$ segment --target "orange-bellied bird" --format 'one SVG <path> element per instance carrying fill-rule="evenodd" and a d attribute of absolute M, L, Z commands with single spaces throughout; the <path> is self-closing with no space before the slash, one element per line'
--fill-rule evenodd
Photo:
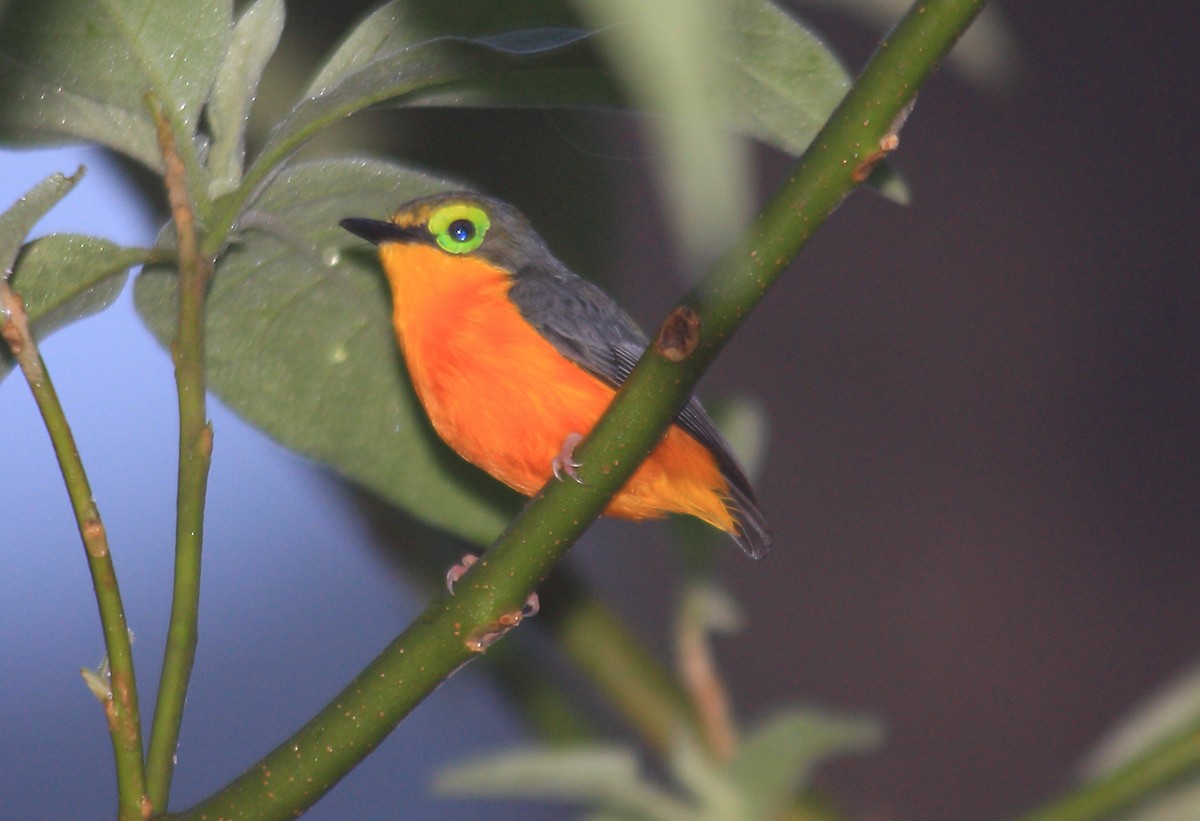
<path fill-rule="evenodd" d="M 524 217 L 511 205 L 470 193 L 452 192 L 416 199 L 400 207 L 388 221 L 354 218 L 342 220 L 341 227 L 376 245 L 393 297 L 393 323 L 414 387 L 437 433 L 462 457 L 523 494 L 532 495 L 562 471 L 575 478 L 571 449 L 591 430 L 648 345 L 648 339 L 629 316 L 602 290 L 572 273 L 554 257 Z M 678 413 L 660 443 L 609 504 L 606 514 L 631 519 L 659 518 L 674 512 L 694 516 L 732 535 L 744 552 L 757 559 L 766 553 L 771 539 L 750 483 L 711 419 L 694 397 Z"/>

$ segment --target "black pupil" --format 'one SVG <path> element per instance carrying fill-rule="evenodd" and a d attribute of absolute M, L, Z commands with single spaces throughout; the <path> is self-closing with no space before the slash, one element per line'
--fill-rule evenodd
<path fill-rule="evenodd" d="M 473 224 L 467 219 L 460 219 L 451 223 L 448 229 L 449 236 L 455 241 L 460 243 L 469 241 L 475 235 L 475 229 Z"/>

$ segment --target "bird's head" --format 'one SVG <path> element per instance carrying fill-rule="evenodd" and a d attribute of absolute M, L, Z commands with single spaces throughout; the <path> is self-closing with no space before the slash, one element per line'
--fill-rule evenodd
<path fill-rule="evenodd" d="M 455 191 L 419 198 L 404 204 L 386 221 L 363 218 L 346 218 L 339 223 L 344 229 L 376 245 L 395 243 L 429 245 L 448 255 L 460 257 L 474 256 L 512 273 L 547 260 L 550 256 L 544 243 L 521 213 L 506 203 L 469 192 Z"/>

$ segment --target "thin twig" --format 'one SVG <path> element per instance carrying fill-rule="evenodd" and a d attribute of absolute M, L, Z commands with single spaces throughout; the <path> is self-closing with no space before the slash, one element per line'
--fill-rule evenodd
<path fill-rule="evenodd" d="M 113 745 L 118 788 L 118 818 L 122 821 L 139 821 L 149 815 L 143 759 L 140 718 L 130 636 L 106 533 L 69 425 L 35 341 L 30 332 L 24 303 L 5 278 L 0 278 L 0 310 L 5 318 L 0 333 L 8 344 L 30 387 L 51 439 L 67 489 L 83 544 L 96 597 L 105 643 L 108 664 L 107 691 L 100 694 Z"/>
<path fill-rule="evenodd" d="M 167 806 L 185 700 L 196 651 L 205 499 L 212 448 L 212 429 L 206 411 L 204 361 L 204 302 L 213 263 L 200 254 L 186 168 L 169 121 L 157 99 L 146 100 L 156 125 L 165 168 L 164 179 L 177 239 L 180 272 L 178 332 L 173 347 L 180 420 L 175 572 L 171 616 L 147 760 L 147 780 L 150 797 L 156 812 L 164 812 Z"/>
<path fill-rule="evenodd" d="M 717 762 L 726 763 L 731 760 L 737 747 L 738 737 L 727 687 L 713 656 L 710 634 L 715 622 L 706 609 L 717 592 L 700 586 L 694 580 L 686 592 L 679 619 L 676 636 L 677 661 L 681 682 L 690 696 L 699 720 L 699 727 L 704 745 Z"/>

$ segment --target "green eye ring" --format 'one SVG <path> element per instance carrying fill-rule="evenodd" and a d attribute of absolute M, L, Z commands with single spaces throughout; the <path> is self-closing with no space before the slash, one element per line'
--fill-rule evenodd
<path fill-rule="evenodd" d="M 440 248 L 449 253 L 458 255 L 470 253 L 478 248 L 482 243 L 490 226 L 490 221 L 486 213 L 480 208 L 464 204 L 456 204 L 439 208 L 428 220 L 428 231 Z"/>

